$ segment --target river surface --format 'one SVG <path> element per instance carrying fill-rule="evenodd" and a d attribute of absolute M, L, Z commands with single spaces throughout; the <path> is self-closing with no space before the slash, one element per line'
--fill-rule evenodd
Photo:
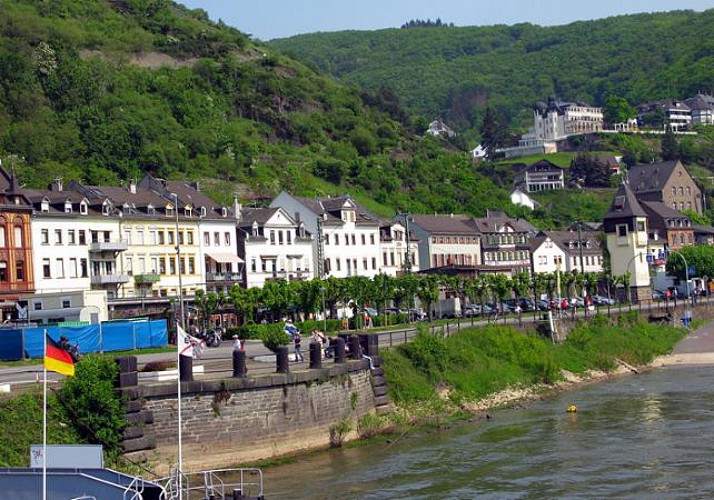
<path fill-rule="evenodd" d="M 391 444 L 376 444 L 353 449 L 339 449 L 299 458 L 295 463 L 272 468 L 265 472 L 265 491 L 267 500 L 284 499 L 625 499 L 714 499 L 714 367 L 666 367 L 641 374 L 623 377 L 560 394 L 552 399 L 528 403 L 522 408 L 491 412 L 492 419 L 476 418 L 444 430 L 433 430 L 405 436 Z M 570 403 L 578 406 L 578 413 L 565 412 Z"/>

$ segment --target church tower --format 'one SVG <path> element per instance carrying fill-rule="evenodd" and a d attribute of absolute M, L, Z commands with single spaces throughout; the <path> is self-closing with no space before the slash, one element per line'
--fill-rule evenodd
<path fill-rule="evenodd" d="M 624 290 L 623 295 L 629 294 L 629 299 L 634 302 L 647 301 L 651 300 L 651 285 L 647 255 L 648 237 L 646 213 L 627 184 L 622 184 L 616 193 L 613 203 L 603 221 L 603 226 L 606 237 L 607 246 L 610 256 L 610 264 L 612 276 L 617 277 L 629 273 L 630 279 L 630 291 Z"/>

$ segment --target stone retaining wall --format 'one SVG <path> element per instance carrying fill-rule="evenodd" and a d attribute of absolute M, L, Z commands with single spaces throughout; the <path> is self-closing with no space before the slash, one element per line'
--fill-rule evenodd
<path fill-rule="evenodd" d="M 182 383 L 182 466 L 186 471 L 242 464 L 298 451 L 330 446 L 330 429 L 344 421 L 354 430 L 359 419 L 383 403 L 382 391 L 376 396 L 368 360 L 360 360 L 330 365 L 326 368 L 260 377 L 186 382 Z M 178 462 L 178 406 L 176 381 L 157 384 L 121 388 L 127 399 L 140 402 L 142 420 L 126 433 L 125 447 L 127 458 L 140 462 L 161 475 Z M 131 443 L 152 443 L 152 449 L 137 450 Z"/>

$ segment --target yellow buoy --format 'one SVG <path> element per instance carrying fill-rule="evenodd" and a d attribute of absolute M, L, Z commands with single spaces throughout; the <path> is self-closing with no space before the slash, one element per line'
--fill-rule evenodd
<path fill-rule="evenodd" d="M 577 407 L 574 405 L 570 405 L 569 407 L 568 405 L 567 412 L 570 413 L 574 413 L 578 411 Z"/>

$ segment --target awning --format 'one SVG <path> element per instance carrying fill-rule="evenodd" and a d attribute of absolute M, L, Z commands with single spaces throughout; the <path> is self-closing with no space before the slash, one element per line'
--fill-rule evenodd
<path fill-rule="evenodd" d="M 213 253 L 215 252 L 206 252 L 206 255 L 215 261 L 221 263 L 244 263 L 244 260 L 236 255 L 230 253 L 224 252 L 223 253 L 219 252 Z"/>

